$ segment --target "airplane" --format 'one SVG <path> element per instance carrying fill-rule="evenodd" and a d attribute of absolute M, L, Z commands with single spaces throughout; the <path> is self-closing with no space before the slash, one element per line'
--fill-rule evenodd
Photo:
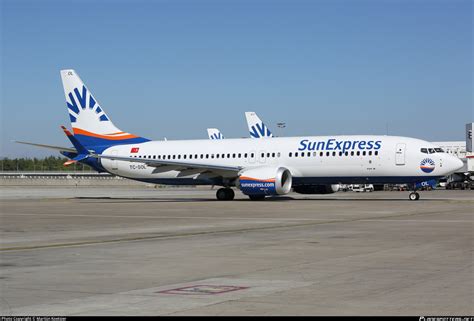
<path fill-rule="evenodd" d="M 251 138 L 263 138 L 274 137 L 270 131 L 256 114 L 255 112 L 245 112 L 245 114 Z M 216 128 L 208 128 L 207 130 L 209 139 L 224 139 L 224 137 L 220 130 Z"/>
<path fill-rule="evenodd" d="M 413 190 L 409 195 L 409 200 L 418 200 L 420 196 L 417 190 L 420 183 L 441 178 L 463 167 L 463 162 L 429 142 L 415 138 L 392 136 L 362 135 L 275 137 L 271 139 L 177 140 L 155 141 L 125 132 L 116 127 L 74 70 L 69 69 L 60 71 L 73 133 L 63 129 L 73 146 L 69 148 L 24 142 L 20 143 L 55 149 L 71 160 L 65 163 L 79 162 L 87 164 L 100 172 L 106 172 L 126 178 L 156 184 L 189 185 L 214 185 L 221 186 L 216 193 L 217 200 L 233 200 L 235 195 L 233 186 L 253 200 L 262 200 L 269 196 L 284 195 L 292 191 L 303 194 L 321 194 L 332 193 L 331 184 L 409 184 Z"/>
<path fill-rule="evenodd" d="M 222 134 L 219 129 L 215 128 L 208 128 L 207 130 L 209 139 L 214 140 L 218 140 L 226 138 Z"/>

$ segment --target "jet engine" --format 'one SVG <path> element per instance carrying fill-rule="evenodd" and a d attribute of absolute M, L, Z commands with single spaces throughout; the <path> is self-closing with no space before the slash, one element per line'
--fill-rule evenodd
<path fill-rule="evenodd" d="M 287 168 L 281 167 L 276 168 L 274 167 L 259 167 L 242 171 L 239 176 L 237 183 L 237 185 L 241 191 L 252 199 L 262 199 L 267 195 L 282 195 L 290 192 L 292 185 L 292 177 L 291 173 Z"/>

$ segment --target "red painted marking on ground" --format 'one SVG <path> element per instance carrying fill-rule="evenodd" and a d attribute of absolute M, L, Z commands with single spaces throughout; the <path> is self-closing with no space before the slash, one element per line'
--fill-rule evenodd
<path fill-rule="evenodd" d="M 194 285 L 190 286 L 172 289 L 160 291 L 156 293 L 168 294 L 187 295 L 213 295 L 226 293 L 246 289 L 250 287 L 232 286 L 208 285 Z"/>

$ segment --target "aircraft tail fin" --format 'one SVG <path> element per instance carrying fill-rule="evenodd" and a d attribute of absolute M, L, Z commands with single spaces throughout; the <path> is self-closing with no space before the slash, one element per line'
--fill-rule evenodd
<path fill-rule="evenodd" d="M 262 121 L 255 112 L 245 112 L 245 114 L 251 138 L 270 138 L 274 136 L 271 132 Z"/>
<path fill-rule="evenodd" d="M 208 128 L 207 130 L 209 138 L 209 139 L 213 140 L 217 140 L 224 139 L 224 137 L 222 133 L 221 133 L 219 129 L 215 128 Z"/>
<path fill-rule="evenodd" d="M 103 149 L 110 146 L 116 145 L 138 143 L 149 141 L 148 139 L 127 133 L 122 131 L 115 126 L 89 90 L 74 70 L 69 69 L 60 71 L 71 124 L 75 139 L 85 147 L 91 149 Z"/>

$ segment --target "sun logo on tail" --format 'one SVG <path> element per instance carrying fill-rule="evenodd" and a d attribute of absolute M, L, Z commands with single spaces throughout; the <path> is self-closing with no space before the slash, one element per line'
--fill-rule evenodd
<path fill-rule="evenodd" d="M 110 121 L 106 115 L 97 103 L 93 96 L 90 93 L 84 85 L 80 90 L 76 88 L 68 94 L 69 100 L 67 101 L 67 105 L 71 122 L 71 123 L 75 123 L 81 113 L 88 112 L 93 112 L 93 115 L 95 115 L 99 121 Z"/>
<path fill-rule="evenodd" d="M 432 159 L 428 158 L 426 158 L 422 160 L 420 164 L 420 168 L 423 172 L 427 173 L 431 173 L 435 168 L 435 163 Z"/>
<path fill-rule="evenodd" d="M 253 126 L 251 126 L 251 130 L 250 133 L 251 137 L 256 138 L 268 137 L 272 137 L 272 135 L 269 129 L 262 123 L 258 123 Z"/>
<path fill-rule="evenodd" d="M 211 139 L 214 140 L 219 140 L 224 139 L 224 136 L 219 132 L 217 133 L 215 133 L 210 136 Z"/>

